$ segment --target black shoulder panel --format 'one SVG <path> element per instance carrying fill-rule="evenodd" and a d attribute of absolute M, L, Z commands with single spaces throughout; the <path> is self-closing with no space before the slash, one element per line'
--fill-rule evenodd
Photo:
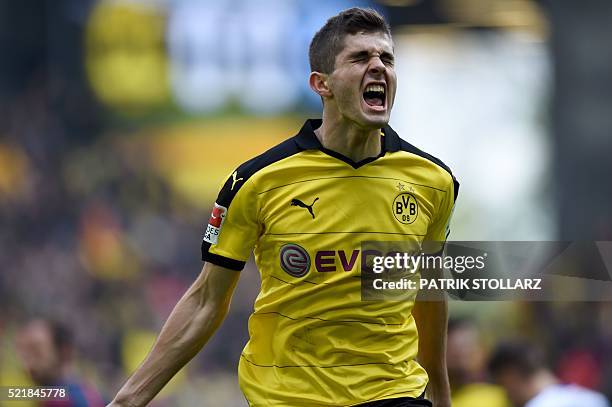
<path fill-rule="evenodd" d="M 454 186 L 454 200 L 456 201 L 458 195 L 459 187 L 459 183 L 456 179 L 452 173 L 451 169 L 439 159 L 436 157 L 423 151 L 402 139 L 401 142 L 401 150 L 409 152 L 422 157 L 434 163 L 448 172 L 451 176 L 453 180 Z"/>
<path fill-rule="evenodd" d="M 239 166 L 236 170 L 226 181 L 219 193 L 216 203 L 224 207 L 228 207 L 236 194 L 248 179 L 258 171 L 278 161 L 298 153 L 302 151 L 297 144 L 294 136 L 270 149 L 260 155 L 249 160 Z"/>
<path fill-rule="evenodd" d="M 217 198 L 217 204 L 228 208 L 236 194 L 248 179 L 258 171 L 273 163 L 302 151 L 298 145 L 295 137 L 288 139 L 258 156 L 240 165 L 225 182 Z M 245 262 L 210 253 L 211 243 L 203 240 L 201 246 L 202 260 L 228 268 L 239 271 L 244 268 Z"/>

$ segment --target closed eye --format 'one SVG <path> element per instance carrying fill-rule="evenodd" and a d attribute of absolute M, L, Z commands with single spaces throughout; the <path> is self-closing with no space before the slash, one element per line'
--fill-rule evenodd
<path fill-rule="evenodd" d="M 350 55 L 350 60 L 354 62 L 358 62 L 367 61 L 369 57 L 369 53 L 366 51 L 360 51 Z"/>
<path fill-rule="evenodd" d="M 393 66 L 395 61 L 393 55 L 385 52 L 381 55 L 381 59 L 383 62 L 383 63 Z"/>
<path fill-rule="evenodd" d="M 359 51 L 354 53 L 349 56 L 350 61 L 356 63 L 363 62 L 367 62 L 371 58 L 370 54 L 366 51 Z M 392 54 L 387 52 L 383 52 L 380 56 L 381 61 L 386 65 L 390 66 L 394 66 L 395 59 Z"/>

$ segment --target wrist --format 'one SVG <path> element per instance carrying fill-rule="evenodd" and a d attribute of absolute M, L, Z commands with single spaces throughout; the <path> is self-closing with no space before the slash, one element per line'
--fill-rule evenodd
<path fill-rule="evenodd" d="M 139 406 L 135 403 L 130 401 L 129 398 L 124 395 L 122 395 L 118 394 L 111 402 L 111 403 L 106 406 L 109 407 L 137 407 Z"/>
<path fill-rule="evenodd" d="M 427 393 L 433 404 L 433 407 L 451 407 L 451 400 L 450 387 L 448 379 L 446 375 L 440 375 L 434 379 L 430 378 L 430 381 L 427 389 Z"/>
<path fill-rule="evenodd" d="M 432 406 L 435 407 L 451 407 L 451 402 L 450 398 L 446 398 L 448 399 L 438 400 L 432 400 Z"/>

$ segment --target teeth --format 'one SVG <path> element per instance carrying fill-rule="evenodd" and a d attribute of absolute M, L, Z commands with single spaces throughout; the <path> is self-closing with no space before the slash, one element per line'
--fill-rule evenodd
<path fill-rule="evenodd" d="M 368 85 L 365 90 L 367 92 L 379 92 L 384 93 L 385 89 L 384 90 L 384 86 L 380 85 L 373 84 L 369 85 Z"/>

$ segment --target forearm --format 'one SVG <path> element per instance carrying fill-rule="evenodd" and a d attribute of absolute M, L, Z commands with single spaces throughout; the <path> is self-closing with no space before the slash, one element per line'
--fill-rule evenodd
<path fill-rule="evenodd" d="M 162 329 L 152 349 L 144 361 L 123 386 L 118 393 L 111 406 L 145 406 L 183 366 L 195 356 L 214 333 L 222 321 L 228 309 L 229 301 L 223 302 L 208 300 L 206 291 L 203 287 L 204 281 L 198 279 L 177 304 Z"/>
<path fill-rule="evenodd" d="M 445 293 L 435 293 L 436 299 L 432 299 L 417 301 L 414 311 L 419 333 L 419 350 L 418 357 L 419 361 L 428 373 L 429 381 L 427 392 L 433 403 L 434 407 L 443 407 L 450 406 L 450 390 L 446 362 L 446 347 L 448 312 L 448 306 Z"/>
<path fill-rule="evenodd" d="M 428 391 L 435 407 L 442 405 L 448 401 L 450 397 L 450 389 L 447 370 L 446 359 L 447 324 L 448 318 L 447 301 L 445 299 L 439 301 L 423 303 L 424 307 L 429 308 L 428 317 L 428 322 L 423 330 L 419 334 L 419 359 L 428 373 L 430 381 Z"/>

